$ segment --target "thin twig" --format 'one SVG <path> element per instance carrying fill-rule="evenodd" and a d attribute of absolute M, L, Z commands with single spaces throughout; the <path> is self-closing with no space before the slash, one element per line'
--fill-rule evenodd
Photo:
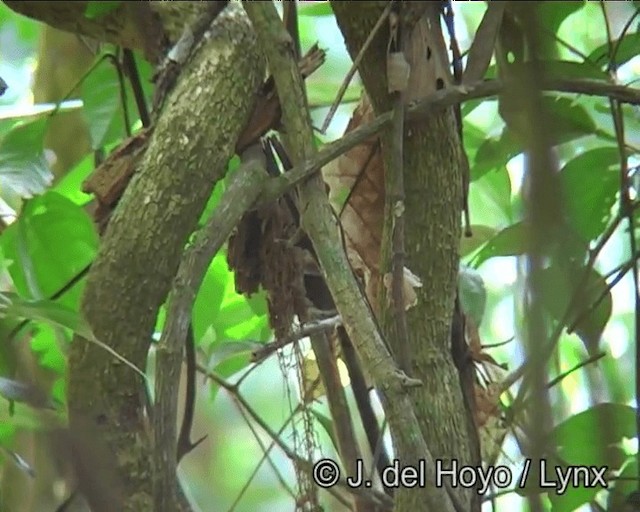
<path fill-rule="evenodd" d="M 369 123 L 362 125 L 335 141 L 326 145 L 311 158 L 294 166 L 292 170 L 268 181 L 258 204 L 268 204 L 286 192 L 299 185 L 327 164 L 350 149 L 377 134 L 392 121 L 392 112 L 384 112 Z M 458 103 L 495 96 L 503 90 L 503 84 L 498 80 L 485 80 L 472 85 L 454 86 L 437 91 L 428 97 L 411 104 L 406 108 L 406 120 L 417 120 L 439 109 L 450 107 Z M 623 102 L 636 105 L 640 105 L 640 89 L 620 85 L 601 80 L 585 79 L 547 79 L 542 84 L 543 90 L 551 92 L 563 92 L 605 97 L 611 96 Z"/>
<path fill-rule="evenodd" d="M 154 423 L 154 457 L 153 466 L 157 474 L 154 480 L 154 499 L 158 504 L 155 508 L 161 511 L 166 495 L 175 489 L 175 478 L 177 462 L 176 445 L 177 390 L 175 384 L 181 366 L 183 345 L 188 333 L 196 294 L 211 260 L 226 240 L 232 229 L 252 204 L 260 191 L 262 182 L 266 179 L 261 149 L 254 147 L 244 155 L 246 160 L 233 176 L 227 190 L 216 210 L 201 231 L 197 233 L 193 245 L 188 248 L 181 261 L 168 302 L 167 319 L 161 338 L 156 347 L 156 369 Z"/>
<path fill-rule="evenodd" d="M 333 329 L 343 323 L 339 315 L 332 317 L 315 321 L 311 323 L 307 323 L 295 332 L 290 335 L 266 344 L 253 351 L 251 355 L 251 361 L 255 363 L 260 363 L 276 351 L 290 344 L 317 333 Z"/>
<path fill-rule="evenodd" d="M 372 41 L 388 16 L 391 10 L 393 4 L 390 0 L 367 37 L 352 64 L 342 83 L 335 99 L 331 106 L 329 111 L 320 129 L 320 133 L 325 133 L 342 100 L 347 89 L 364 56 Z"/>
<path fill-rule="evenodd" d="M 405 255 L 405 226 L 404 217 L 405 203 L 404 180 L 404 136 L 405 114 L 405 95 L 402 90 L 394 93 L 393 104 L 393 114 L 390 129 L 390 163 L 385 173 L 385 195 L 387 202 L 385 210 L 390 213 L 391 221 L 390 236 L 388 240 L 391 245 L 391 300 L 394 318 L 396 340 L 393 346 L 397 351 L 398 363 L 401 369 L 409 375 L 413 373 L 411 365 L 411 358 L 408 329 L 405 306 L 404 279 Z M 403 52 L 409 37 L 403 27 L 398 27 L 398 16 L 394 13 L 390 19 L 396 23 L 390 30 L 395 52 Z M 403 30 L 402 35 L 397 32 Z"/>
<path fill-rule="evenodd" d="M 208 370 L 202 366 L 198 365 L 197 371 L 213 381 L 221 387 L 233 393 L 234 399 L 238 401 L 247 412 L 252 419 L 258 424 L 284 453 L 289 459 L 310 471 L 312 470 L 314 463 L 299 456 L 285 443 L 282 440 L 280 435 L 272 430 L 264 420 L 247 401 L 242 394 L 236 392 L 236 386 L 215 373 Z M 372 489 L 360 488 L 355 488 L 348 485 L 344 477 L 340 477 L 334 487 L 338 487 L 352 494 L 363 497 L 380 506 L 387 511 L 393 509 L 393 501 L 385 494 Z"/>

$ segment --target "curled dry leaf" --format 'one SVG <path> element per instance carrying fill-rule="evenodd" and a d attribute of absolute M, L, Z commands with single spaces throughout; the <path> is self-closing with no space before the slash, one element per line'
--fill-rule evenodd
<path fill-rule="evenodd" d="M 342 225 L 347 254 L 355 273 L 363 279 L 368 300 L 375 309 L 378 304 L 378 284 L 381 280 L 379 263 L 385 204 L 384 167 L 379 139 L 373 136 L 350 150 L 323 168 L 323 177 L 329 188 L 329 199 L 339 216 Z M 364 93 L 344 133 L 348 133 L 361 125 L 371 122 L 375 116 L 370 101 Z M 421 284 L 419 279 L 405 267 L 405 308 L 415 305 L 416 299 L 414 288 Z"/>
<path fill-rule="evenodd" d="M 104 230 L 112 212 L 140 163 L 147 148 L 151 132 L 151 128 L 146 128 L 121 143 L 89 176 L 82 184 L 82 190 L 86 193 L 94 193 L 97 203 L 92 214 L 101 234 Z"/>

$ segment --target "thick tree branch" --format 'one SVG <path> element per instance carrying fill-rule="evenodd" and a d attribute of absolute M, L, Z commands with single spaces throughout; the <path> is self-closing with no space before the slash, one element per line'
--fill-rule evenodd
<path fill-rule="evenodd" d="M 154 419 L 155 446 L 153 451 L 154 461 L 154 510 L 158 512 L 173 512 L 176 507 L 175 480 L 176 476 L 176 435 L 177 395 L 184 342 L 190 325 L 192 308 L 198 290 L 211 260 L 223 244 L 244 213 L 248 210 L 257 197 L 267 176 L 264 167 L 261 149 L 258 145 L 256 152 L 237 170 L 213 215 L 207 222 L 185 254 L 180 265 L 169 301 L 166 324 L 156 350 L 156 373 Z"/>
<path fill-rule="evenodd" d="M 38 1 L 4 0 L 5 4 L 16 12 L 47 24 L 55 28 L 92 38 L 102 42 L 112 43 L 133 50 L 140 50 L 150 62 L 157 63 L 162 58 L 165 45 L 176 41 L 182 32 L 183 28 L 202 16 L 205 11 L 213 9 L 221 10 L 226 2 L 221 1 L 207 2 L 183 2 L 179 4 L 168 2 L 121 2 L 114 10 L 92 19 L 85 16 L 88 1 L 60 1 L 52 2 Z"/>
<path fill-rule="evenodd" d="M 202 44 L 185 67 L 158 120 L 141 168 L 129 184 L 106 230 L 99 253 L 88 276 L 81 308 L 96 337 L 137 366 L 144 368 L 158 310 L 165 300 L 188 238 L 194 228 L 214 185 L 222 176 L 235 147 L 235 142 L 251 111 L 255 93 L 263 77 L 264 64 L 257 51 L 255 36 L 240 6 L 230 6 L 217 18 L 211 37 Z M 139 378 L 127 367 L 105 355 L 103 350 L 76 338 L 69 355 L 69 383 L 68 394 L 70 417 L 86 417 L 93 421 L 120 462 L 119 475 L 125 486 L 125 505 L 113 508 L 127 512 L 151 509 L 151 472 L 148 466 L 150 445 L 143 418 L 144 402 Z"/>
<path fill-rule="evenodd" d="M 434 483 L 434 462 L 421 435 L 411 401 L 406 390 L 406 376 L 398 370 L 386 349 L 378 327 L 352 271 L 342 245 L 337 224 L 320 177 L 315 175 L 299 187 L 301 205 L 302 225 L 312 242 L 331 292 L 349 335 L 361 356 L 380 392 L 396 445 L 411 448 L 411 453 L 399 454 L 405 465 L 417 464 L 419 459 L 425 459 L 429 482 Z M 306 99 L 297 67 L 293 58 L 291 40 L 283 28 L 273 5 L 268 3 L 245 3 L 245 8 L 252 21 L 274 77 L 279 95 L 290 99 L 283 104 L 283 121 L 289 137 L 289 148 L 295 165 L 314 156 L 315 150 Z M 451 512 L 455 510 L 447 491 L 429 484 L 425 496 L 428 508 Z"/>

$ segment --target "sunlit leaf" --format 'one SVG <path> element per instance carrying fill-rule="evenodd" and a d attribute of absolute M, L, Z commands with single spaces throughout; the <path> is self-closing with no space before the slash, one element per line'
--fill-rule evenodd
<path fill-rule="evenodd" d="M 10 273 L 17 291 L 23 296 L 30 294 L 26 279 L 25 270 L 22 266 L 19 247 L 19 230 L 24 230 L 26 248 L 33 263 L 35 275 L 43 296 L 50 296 L 67 283 L 92 261 L 98 245 L 98 237 L 93 223 L 84 210 L 69 200 L 54 192 L 47 193 L 28 201 L 19 219 L 5 230 L 0 238 L 0 245 L 6 258 L 15 262 L 10 268 Z"/>
<path fill-rule="evenodd" d="M 43 141 L 46 125 L 46 118 L 41 118 L 33 121 L 17 124 L 5 136 L 0 143 L 0 195 L 8 194 L 24 198 L 28 198 L 45 191 L 53 178 L 50 168 L 44 155 L 43 146 Z"/>
<path fill-rule="evenodd" d="M 502 230 L 489 240 L 472 261 L 472 265 L 476 268 L 489 258 L 499 256 L 511 256 L 520 255 L 526 252 L 527 248 L 527 241 L 524 223 L 519 222 L 508 227 Z"/>
<path fill-rule="evenodd" d="M 109 141 L 107 136 L 112 128 L 118 121 L 117 117 L 121 114 L 121 100 L 120 89 L 121 85 L 118 78 L 116 69 L 109 58 L 103 58 L 102 62 L 87 76 L 82 85 L 83 112 L 88 124 L 93 149 L 99 148 Z"/>
<path fill-rule="evenodd" d="M 611 217 L 611 208 L 615 203 L 619 185 L 619 176 L 616 171 L 619 166 L 619 150 L 614 147 L 602 147 L 585 152 L 568 162 L 560 172 L 560 176 L 564 189 L 564 207 L 572 227 L 586 240 L 591 240 L 600 235 Z"/>
<path fill-rule="evenodd" d="M 613 468 L 620 467 L 626 457 L 619 444 L 623 437 L 632 438 L 636 436 L 636 409 L 627 405 L 612 403 L 601 403 L 569 418 L 555 427 L 550 435 L 555 445 L 558 455 L 569 464 L 580 465 L 607 465 Z"/>
<path fill-rule="evenodd" d="M 640 33 L 636 32 L 631 33 L 627 32 L 621 39 L 613 42 L 614 48 L 617 44 L 617 52 L 615 56 L 615 64 L 619 66 L 638 56 L 640 44 Z M 609 51 L 609 43 L 604 43 L 589 54 L 588 59 L 593 62 L 601 66 L 607 66 L 610 60 Z"/>
<path fill-rule="evenodd" d="M 298 13 L 303 16 L 333 16 L 333 11 L 331 7 L 331 3 L 328 1 L 319 1 L 317 2 L 300 2 L 298 9 Z"/>

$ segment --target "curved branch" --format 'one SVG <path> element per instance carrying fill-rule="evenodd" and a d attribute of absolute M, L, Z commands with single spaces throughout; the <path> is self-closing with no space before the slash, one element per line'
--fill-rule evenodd
<path fill-rule="evenodd" d="M 183 2 L 178 4 L 171 2 L 122 2 L 114 10 L 92 19 L 85 16 L 88 1 L 59 1 L 53 2 L 9 0 L 3 2 L 15 12 L 49 25 L 55 28 L 89 37 L 99 41 L 111 43 L 134 50 L 140 50 L 149 61 L 157 63 L 162 56 L 165 44 L 175 42 L 185 26 L 189 25 L 206 11 L 212 9 L 221 9 L 226 2 Z"/>
<path fill-rule="evenodd" d="M 204 41 L 185 67 L 158 120 L 141 168 L 129 184 L 106 230 L 100 251 L 89 274 L 82 303 L 82 310 L 96 337 L 137 366 L 145 367 L 151 337 L 160 305 L 164 302 L 187 240 L 194 228 L 216 182 L 222 177 L 238 136 L 249 116 L 264 70 L 251 26 L 239 6 L 231 5 L 215 21 L 211 37 Z M 144 398 L 140 392 L 141 382 L 126 366 L 104 356 L 104 352 L 75 338 L 69 356 L 69 385 L 68 394 L 70 418 L 87 417 L 97 424 L 106 441 L 120 462 L 119 472 L 126 488 L 124 507 L 114 506 L 114 510 L 132 511 L 151 510 L 151 472 L 148 466 L 150 443 L 143 416 Z"/>

